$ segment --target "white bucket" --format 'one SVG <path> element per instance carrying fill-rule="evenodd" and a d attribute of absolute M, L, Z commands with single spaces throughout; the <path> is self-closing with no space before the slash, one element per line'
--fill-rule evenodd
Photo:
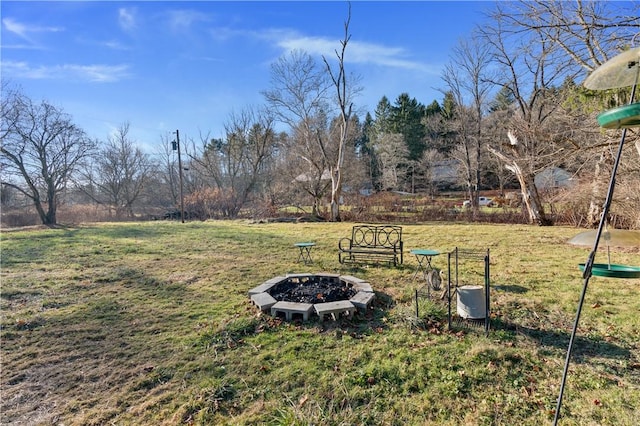
<path fill-rule="evenodd" d="M 486 315 L 486 308 L 483 287 L 479 286 L 468 285 L 466 286 L 457 287 L 457 312 L 460 317 L 467 319 L 484 319 Z"/>

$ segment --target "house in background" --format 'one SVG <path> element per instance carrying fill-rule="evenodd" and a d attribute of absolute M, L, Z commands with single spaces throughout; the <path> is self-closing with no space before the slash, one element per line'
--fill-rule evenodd
<path fill-rule="evenodd" d="M 452 188 L 459 185 L 459 161 L 454 159 L 449 160 L 435 161 L 430 170 L 430 183 L 439 188 Z"/>
<path fill-rule="evenodd" d="M 536 175 L 534 181 L 537 188 L 546 190 L 555 189 L 563 189 L 570 188 L 576 185 L 577 181 L 574 179 L 572 174 L 561 168 L 557 167 L 551 167 L 544 170 Z"/>

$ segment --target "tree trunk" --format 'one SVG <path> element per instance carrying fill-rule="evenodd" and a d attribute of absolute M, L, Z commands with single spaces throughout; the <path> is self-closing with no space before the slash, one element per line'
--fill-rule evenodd
<path fill-rule="evenodd" d="M 506 168 L 514 173 L 520 184 L 523 204 L 528 214 L 528 219 L 531 224 L 536 223 L 542 226 L 548 226 L 552 224 L 551 220 L 547 218 L 535 184 L 534 177 L 529 174 L 523 172 L 522 168 L 515 161 L 510 164 L 506 165 Z"/>
<path fill-rule="evenodd" d="M 336 54 L 338 62 L 338 72 L 334 73 L 327 59 L 323 55 L 323 60 L 330 77 L 336 90 L 337 97 L 337 101 L 340 111 L 340 132 L 339 139 L 337 143 L 337 157 L 335 160 L 335 165 L 331 167 L 331 221 L 340 221 L 339 200 L 342 189 L 342 183 L 341 168 L 344 163 L 344 158 L 349 132 L 349 121 L 351 117 L 353 104 L 350 100 L 350 92 L 345 69 L 345 54 L 346 48 L 351 36 L 349 34 L 349 25 L 351 17 L 351 6 L 349 3 L 349 8 L 348 17 L 344 25 L 344 38 L 341 42 L 342 49 L 339 53 L 336 49 Z M 323 155 L 327 158 L 327 150 L 322 148 Z"/>
<path fill-rule="evenodd" d="M 595 164 L 594 175 L 592 182 L 591 194 L 587 220 L 587 225 L 590 227 L 595 227 L 599 224 L 602 213 L 605 197 L 603 193 L 603 169 L 610 157 L 608 151 L 604 149 Z"/>
<path fill-rule="evenodd" d="M 47 215 L 44 210 L 43 206 L 39 199 L 35 198 L 33 199 L 34 205 L 42 223 L 43 224 L 48 226 L 48 222 Z"/>
<path fill-rule="evenodd" d="M 57 211 L 58 199 L 55 188 L 55 184 L 54 184 L 52 179 L 47 180 L 47 211 L 44 220 L 43 224 L 49 226 L 53 226 L 57 224 L 56 211 Z"/>
<path fill-rule="evenodd" d="M 536 187 L 534 177 L 531 173 L 525 172 L 517 160 L 508 156 L 492 147 L 488 147 L 489 151 L 498 157 L 504 163 L 506 168 L 515 174 L 521 188 L 522 201 L 528 215 L 528 220 L 531 225 L 535 223 L 541 226 L 547 226 L 552 225 L 552 221 L 545 214 L 543 205 Z"/>
<path fill-rule="evenodd" d="M 330 209 L 331 215 L 331 221 L 337 222 L 341 221 L 340 212 L 339 208 L 341 192 L 342 180 L 341 172 L 340 168 L 337 168 L 331 172 L 331 186 L 332 184 L 331 197 Z"/>
<path fill-rule="evenodd" d="M 312 215 L 316 217 L 319 217 L 320 215 L 320 211 L 319 207 L 320 205 L 321 199 L 315 196 L 313 196 Z"/>
<path fill-rule="evenodd" d="M 46 213 L 43 219 L 43 224 L 49 226 L 55 226 L 57 223 L 57 215 L 56 211 L 57 203 L 55 200 L 51 200 L 48 204 L 47 212 Z"/>

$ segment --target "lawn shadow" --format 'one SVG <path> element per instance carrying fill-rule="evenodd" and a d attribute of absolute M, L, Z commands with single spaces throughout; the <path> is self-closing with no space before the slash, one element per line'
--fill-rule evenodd
<path fill-rule="evenodd" d="M 104 411 L 104 416 L 95 418 L 95 424 L 110 423 L 110 411 L 103 402 L 92 396 L 97 394 L 116 395 L 140 390 L 147 391 L 170 380 L 174 369 L 169 361 L 177 348 L 167 344 L 165 336 L 175 333 L 175 322 L 183 319 L 186 315 L 174 307 L 184 300 L 194 299 L 195 295 L 186 283 L 174 283 L 157 279 L 139 269 L 118 268 L 90 284 L 69 285 L 64 289 L 68 297 L 60 302 L 64 308 L 50 307 L 45 312 L 17 323 L 11 330 L 3 335 L 3 346 L 15 351 L 23 347 L 38 347 L 36 355 L 23 358 L 3 390 L 3 401 L 0 408 L 6 409 L 6 401 L 22 400 L 20 410 L 29 414 L 21 417 L 25 424 L 41 423 L 42 417 L 36 420 L 39 407 L 52 407 L 45 420 L 75 411 L 71 405 L 80 406 L 87 410 Z M 22 394 L 31 395 L 29 399 L 21 398 Z"/>
<path fill-rule="evenodd" d="M 129 238 L 140 239 L 155 238 L 159 236 L 167 235 L 173 232 L 177 233 L 180 232 L 170 228 L 159 226 L 154 226 L 146 224 L 142 226 L 133 227 L 129 226 L 125 227 L 109 226 L 95 226 L 87 225 L 86 228 L 91 230 L 91 233 L 97 236 L 115 239 L 125 239 Z"/>
<path fill-rule="evenodd" d="M 582 336 L 577 334 L 574 339 L 572 352 L 575 362 L 587 362 L 589 358 L 598 357 L 622 360 L 630 358 L 632 354 L 630 350 L 618 344 L 610 342 L 599 336 L 595 337 Z M 540 346 L 565 350 L 568 348 L 570 337 L 570 332 L 556 330 L 538 329 L 502 321 L 498 319 L 491 320 L 491 329 L 501 329 L 518 333 L 538 342 Z"/>
<path fill-rule="evenodd" d="M 139 291 L 145 294 L 144 298 L 149 302 L 156 300 L 179 302 L 193 297 L 192 292 L 188 286 L 194 279 L 180 281 L 164 280 L 151 276 L 141 269 L 129 267 L 117 267 L 107 272 L 103 275 L 95 277 L 93 281 L 98 284 L 115 285 L 120 286 L 124 289 L 135 290 Z"/>
<path fill-rule="evenodd" d="M 505 292 L 518 294 L 522 294 L 526 293 L 530 290 L 529 289 L 523 286 L 514 284 L 506 284 L 502 285 L 492 285 L 491 288 L 495 290 Z"/>

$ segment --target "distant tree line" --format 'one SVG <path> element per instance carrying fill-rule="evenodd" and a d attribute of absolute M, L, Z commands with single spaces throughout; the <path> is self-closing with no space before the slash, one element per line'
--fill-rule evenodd
<path fill-rule="evenodd" d="M 456 46 L 442 72 L 442 100 L 424 104 L 406 92 L 391 100 L 383 95 L 372 113 L 359 110 L 355 103 L 363 81 L 348 71 L 350 9 L 335 58 L 314 58 L 304 51 L 291 51 L 272 64 L 270 87 L 263 91 L 264 105 L 248 107 L 227 117 L 224 138 L 211 138 L 209 134 L 188 137 L 182 144 L 184 199 L 190 218 L 234 218 L 244 214 L 267 216 L 286 206 L 296 206 L 312 215 L 324 215 L 331 220 L 341 220 L 340 205 L 344 197 L 387 191 L 434 195 L 443 190 L 462 190 L 471 202 L 471 215 L 480 212 L 478 200 L 481 190 L 518 190 L 527 222 L 552 225 L 558 204 L 582 213 L 581 225 L 592 226 L 599 220 L 619 133 L 598 128 L 596 114 L 630 101 L 631 88 L 590 91 L 579 84 L 586 75 L 631 46 L 640 29 L 637 3 L 540 1 L 497 3 L 490 21 Z M 162 135 L 157 153 L 144 153 L 130 137 L 130 123 L 125 123 L 105 141 L 91 140 L 61 109 L 45 101 L 35 102 L 18 89 L 2 81 L 2 205 L 5 212 L 27 204 L 34 207 L 42 224 L 56 225 L 59 205 L 93 205 L 115 219 L 161 216 L 180 205 L 179 172 L 170 137 Z M 627 226 L 640 228 L 640 140 L 637 130 L 629 131 L 618 180 L 619 200 L 611 210 Z M 555 167 L 570 173 L 578 184 L 569 192 L 551 192 L 537 183 L 536 176 Z M 458 178 L 454 181 L 441 179 L 438 170 L 449 168 Z"/>

